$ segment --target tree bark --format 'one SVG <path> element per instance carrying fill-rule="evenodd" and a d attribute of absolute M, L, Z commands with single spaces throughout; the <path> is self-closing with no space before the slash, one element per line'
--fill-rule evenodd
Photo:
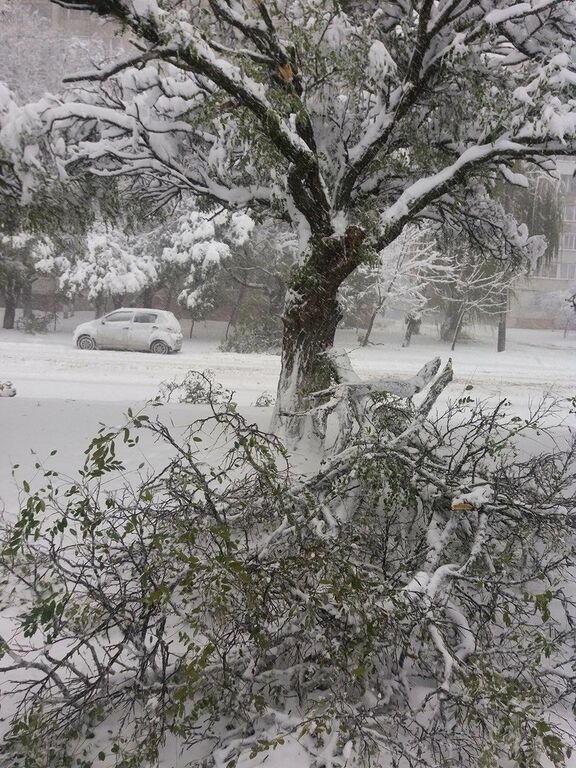
<path fill-rule="evenodd" d="M 16 308 L 16 301 L 14 297 L 10 294 L 6 294 L 4 297 L 4 308 L 3 329 L 14 329 Z"/>
<path fill-rule="evenodd" d="M 333 368 L 325 353 L 333 346 L 336 330 L 342 316 L 337 296 L 339 286 L 358 264 L 358 250 L 363 236 L 357 228 L 350 227 L 343 238 L 318 238 L 311 245 L 311 252 L 304 264 L 296 269 L 289 282 L 283 317 L 284 327 L 281 360 L 281 369 L 272 428 L 289 440 L 298 440 L 304 436 L 311 425 L 309 411 L 312 406 L 309 394 L 328 388 L 334 380 Z"/>
<path fill-rule="evenodd" d="M 297 299 L 288 299 L 283 319 L 284 327 L 281 362 L 281 368 L 273 426 L 276 432 L 279 425 L 283 423 L 285 436 L 289 438 L 300 438 L 304 435 L 306 418 L 304 413 L 312 407 L 307 397 L 312 393 L 326 388 L 331 385 L 331 366 L 324 353 L 333 346 L 336 329 L 341 317 L 341 311 L 335 295 L 325 296 L 325 300 L 319 302 L 314 295 L 302 295 Z"/>

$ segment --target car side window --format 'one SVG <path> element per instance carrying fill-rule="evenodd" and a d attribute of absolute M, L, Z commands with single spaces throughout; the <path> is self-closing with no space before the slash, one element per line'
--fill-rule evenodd
<path fill-rule="evenodd" d="M 135 314 L 134 323 L 152 323 L 156 322 L 158 316 L 154 313 L 144 312 L 139 312 Z"/>
<path fill-rule="evenodd" d="M 128 321 L 129 322 L 132 320 L 133 314 L 132 312 L 117 312 L 105 317 L 105 322 L 124 322 Z"/>

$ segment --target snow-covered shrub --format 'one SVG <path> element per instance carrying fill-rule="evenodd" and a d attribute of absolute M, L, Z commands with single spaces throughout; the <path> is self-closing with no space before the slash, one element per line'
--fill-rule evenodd
<path fill-rule="evenodd" d="M 260 394 L 256 399 L 254 403 L 254 407 L 269 407 L 273 405 L 275 401 L 275 397 L 272 393 L 265 391 Z"/>
<path fill-rule="evenodd" d="M 16 390 L 11 381 L 5 381 L 4 382 L 0 381 L 0 397 L 12 397 L 16 395 Z"/>
<path fill-rule="evenodd" d="M 54 313 L 49 312 L 41 313 L 30 312 L 21 316 L 16 322 L 16 328 L 27 333 L 32 335 L 39 334 L 45 334 L 54 324 L 57 317 Z"/>
<path fill-rule="evenodd" d="M 260 327 L 245 325 L 238 325 L 233 334 L 221 342 L 219 349 L 225 352 L 234 352 L 243 354 L 256 353 L 279 354 L 281 349 L 281 334 L 275 330 Z"/>
<path fill-rule="evenodd" d="M 295 475 L 280 440 L 259 430 L 234 411 L 216 406 L 180 440 L 159 420 L 129 413 L 125 427 L 101 430 L 89 447 L 79 478 L 66 483 L 49 473 L 25 501 L 20 517 L 6 531 L 1 561 L 4 605 L 19 603 L 20 641 L 2 638 L 3 667 L 14 673 L 21 700 L 0 751 L 3 761 L 17 768 L 75 765 L 95 766 L 110 758 L 125 768 L 157 765 L 166 738 L 178 738 L 184 752 L 181 765 L 214 767 L 282 765 L 303 768 L 356 766 L 457 767 L 561 765 L 568 749 L 560 715 L 572 696 L 574 651 L 573 602 L 564 585 L 574 563 L 573 444 L 524 459 L 513 443 L 536 430 L 542 445 L 553 412 L 544 405 L 526 419 L 508 415 L 508 403 L 475 402 L 467 392 L 438 416 L 429 416 L 452 371 L 446 367 L 414 404 L 405 397 L 427 385 L 439 366 L 428 366 L 410 385 L 382 381 L 371 391 L 364 382 L 342 383 L 323 399 L 347 431 L 347 442 L 307 476 Z M 124 469 L 116 445 L 134 446 L 143 430 L 170 447 L 170 463 L 131 485 L 118 486 Z M 208 438 L 218 455 L 211 463 L 203 446 Z"/>
<path fill-rule="evenodd" d="M 217 382 L 213 371 L 206 369 L 202 371 L 190 370 L 182 381 L 171 381 L 163 382 L 160 386 L 160 399 L 167 402 L 175 398 L 180 403 L 226 405 L 230 404 L 234 393 Z"/>

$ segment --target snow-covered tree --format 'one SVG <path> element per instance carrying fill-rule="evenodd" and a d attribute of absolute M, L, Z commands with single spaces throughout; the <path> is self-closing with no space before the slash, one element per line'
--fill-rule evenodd
<path fill-rule="evenodd" d="M 552 291 L 535 295 L 532 301 L 532 306 L 538 313 L 542 313 L 554 323 L 562 327 L 566 336 L 568 329 L 576 327 L 576 283 L 571 282 L 568 286 L 560 290 Z"/>
<path fill-rule="evenodd" d="M 465 245 L 456 253 L 452 253 L 450 275 L 437 297 L 437 303 L 441 306 L 444 316 L 441 327 L 441 336 L 443 340 L 449 342 L 453 350 L 464 325 L 468 322 L 489 317 L 496 318 L 502 311 L 506 311 L 509 293 L 513 288 L 518 276 L 504 265 L 477 258 L 474 251 Z"/>
<path fill-rule="evenodd" d="M 224 207 L 272 211 L 292 223 L 301 235 L 301 258 L 289 281 L 285 303 L 282 369 L 278 393 L 278 415 L 308 408 L 307 395 L 329 384 L 333 371 L 324 352 L 331 347 L 340 315 L 337 296 L 340 285 L 359 265 L 395 240 L 406 226 L 423 217 L 466 224 L 474 210 L 474 197 L 488 193 L 497 177 L 515 183 L 511 169 L 518 160 L 553 171 L 552 156 L 575 152 L 574 57 L 576 10 L 571 0 L 397 0 L 336 3 L 316 0 L 279 0 L 273 4 L 246 0 L 54 0 L 59 6 L 90 11 L 119 20 L 139 42 L 140 50 L 113 64 L 77 77 L 86 84 L 84 103 L 58 103 L 41 111 L 44 122 L 66 133 L 69 172 L 88 165 L 98 173 L 126 174 L 139 179 L 147 193 L 162 202 L 186 190 Z M 493 218 L 492 227 L 503 228 L 503 219 Z"/>
<path fill-rule="evenodd" d="M 361 264 L 357 271 L 358 278 L 363 282 L 362 286 L 353 283 L 350 288 L 345 284 L 342 291 L 349 304 L 363 303 L 368 307 L 369 317 L 366 329 L 361 342 L 363 347 L 368 344 L 376 319 L 384 316 L 388 310 L 398 310 L 415 317 L 421 317 L 430 299 L 432 286 L 438 283 L 438 289 L 447 279 L 447 274 L 451 266 L 447 259 L 443 259 L 436 242 L 434 231 L 407 226 L 401 235 L 379 254 L 374 264 Z"/>
<path fill-rule="evenodd" d="M 205 316 L 224 296 L 233 301 L 231 324 L 236 328 L 240 311 L 244 304 L 244 323 L 240 333 L 227 338 L 229 348 L 238 351 L 255 351 L 261 346 L 263 351 L 279 346 L 280 338 L 278 332 L 283 305 L 287 274 L 297 259 L 297 242 L 294 234 L 279 222 L 266 219 L 259 222 L 256 227 L 253 218 L 242 212 L 231 212 L 224 209 L 213 211 L 200 210 L 191 199 L 178 208 L 180 212 L 175 220 L 167 224 L 164 231 L 168 242 L 159 260 L 160 283 L 179 284 L 178 302 L 189 311 L 193 319 Z M 248 296 L 258 296 L 254 313 L 248 311 Z"/>
<path fill-rule="evenodd" d="M 127 236 L 123 231 L 100 222 L 94 225 L 86 235 L 82 250 L 73 256 L 65 254 L 52 254 L 41 260 L 36 265 L 38 270 L 56 276 L 61 293 L 71 297 L 81 293 L 94 303 L 97 317 L 103 312 L 106 300 L 110 298 L 117 307 L 121 305 L 123 297 L 129 294 L 137 294 L 156 281 L 157 270 L 153 259 L 146 258 L 147 254 L 138 248 L 138 238 Z"/>
<path fill-rule="evenodd" d="M 31 296 L 32 285 L 38 274 L 38 264 L 47 258 L 51 258 L 54 250 L 54 245 L 49 238 L 35 235 L 27 231 L 15 232 L 5 230 L 0 224 L 0 295 L 3 299 L 4 309 L 3 327 L 10 330 L 14 327 L 16 307 L 23 301 L 27 302 Z"/>
<path fill-rule="evenodd" d="M 193 312 L 203 305 L 210 305 L 215 283 L 222 269 L 226 268 L 232 259 L 232 248 L 246 245 L 254 226 L 254 221 L 243 212 L 229 212 L 224 209 L 215 213 L 203 212 L 192 205 L 185 206 L 169 236 L 169 244 L 162 252 L 162 262 L 180 271 L 182 275 L 182 288 L 178 298 L 181 304 Z"/>
<path fill-rule="evenodd" d="M 430 286 L 434 303 L 442 309 L 444 317 L 441 329 L 442 339 L 451 343 L 453 349 L 464 324 L 471 320 L 494 318 L 507 311 L 508 298 L 520 276 L 536 266 L 546 250 L 547 242 L 543 236 L 537 235 L 531 236 L 525 224 L 518 226 L 512 214 L 505 214 L 502 219 L 502 229 L 498 231 L 498 237 L 494 240 L 481 233 L 484 227 L 492 228 L 490 214 L 495 204 L 499 214 L 501 210 L 498 204 L 489 203 L 484 210 L 478 209 L 480 232 L 474 227 L 464 231 L 447 228 L 437 233 L 438 246 L 443 252 L 446 269 L 445 278 Z"/>
<path fill-rule="evenodd" d="M 13 207 L 15 203 L 29 203 L 32 189 L 36 197 L 40 195 L 47 181 L 57 179 L 57 168 L 53 162 L 56 152 L 51 153 L 46 142 L 45 131 L 37 111 L 49 106 L 50 100 L 42 100 L 33 107 L 27 108 L 20 105 L 15 94 L 4 83 L 0 82 L 0 209 L 4 213 L 9 206 Z"/>
<path fill-rule="evenodd" d="M 66 73 L 110 59 L 119 48 L 118 38 L 105 41 L 97 26 L 88 25 L 85 34 L 71 34 L 66 25 L 60 27 L 50 23 L 40 12 L 38 4 L 17 0 L 0 0 L 0 211 L 6 195 L 29 201 L 28 184 L 22 183 L 26 177 L 37 194 L 40 180 L 57 180 L 59 176 L 58 157 L 60 148 L 56 143 L 50 148 L 41 140 L 35 145 L 36 140 L 41 139 L 42 128 L 37 114 L 48 102 L 42 98 L 49 93 L 61 93 L 65 88 L 63 80 Z M 36 109 L 21 106 L 35 99 L 40 99 Z"/>

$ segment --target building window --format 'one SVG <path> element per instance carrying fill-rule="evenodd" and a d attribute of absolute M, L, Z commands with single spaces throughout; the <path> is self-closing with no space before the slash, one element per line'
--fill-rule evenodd
<path fill-rule="evenodd" d="M 538 269 L 536 273 L 538 277 L 554 279 L 558 277 L 558 269 L 559 265 L 558 262 L 554 262 L 547 264 L 542 264 Z"/>
<path fill-rule="evenodd" d="M 576 280 L 576 262 L 572 263 L 558 262 L 553 262 L 549 264 L 544 264 L 539 267 L 536 273 L 537 276 L 541 278 L 553 279 Z"/>
<path fill-rule="evenodd" d="M 562 250 L 576 250 L 576 233 L 565 233 L 562 238 Z"/>
<path fill-rule="evenodd" d="M 576 221 L 576 204 L 566 204 L 564 213 L 564 217 L 565 221 L 569 221 L 572 222 Z"/>
<path fill-rule="evenodd" d="M 576 263 L 559 263 L 559 272 L 558 276 L 562 279 L 568 279 L 573 280 L 576 275 Z"/>

